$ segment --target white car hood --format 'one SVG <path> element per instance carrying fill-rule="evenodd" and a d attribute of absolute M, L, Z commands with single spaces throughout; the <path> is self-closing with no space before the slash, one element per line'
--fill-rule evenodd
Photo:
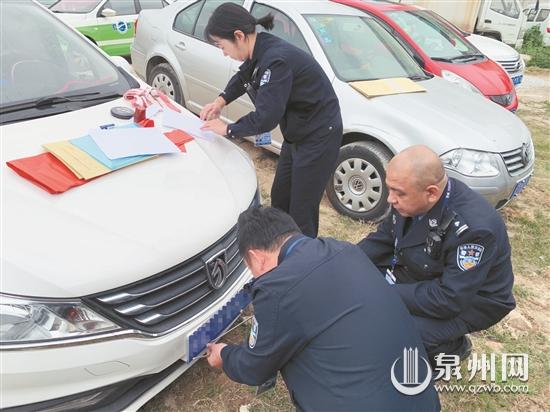
<path fill-rule="evenodd" d="M 492 60 L 496 61 L 503 60 L 514 60 L 519 58 L 519 53 L 515 49 L 504 43 L 500 41 L 484 36 L 474 34 L 470 34 L 467 38 L 476 48 Z"/>
<path fill-rule="evenodd" d="M 465 148 L 493 152 L 501 152 L 515 149 L 530 141 L 530 133 L 521 120 L 513 114 L 482 96 L 466 90 L 438 77 L 417 83 L 426 89 L 426 92 L 399 94 L 368 98 L 363 96 L 346 83 L 337 81 L 334 85 L 340 98 L 345 127 L 351 131 L 360 131 L 370 133 L 383 140 L 396 152 L 412 144 L 426 144 L 440 155 L 455 148 Z"/>
<path fill-rule="evenodd" d="M 236 224 L 238 214 L 249 206 L 256 191 L 257 183 L 253 164 L 243 151 L 220 136 L 214 141 L 195 140 L 185 145 L 188 152 L 161 156 L 114 172 L 59 195 L 51 195 L 22 178 L 6 166 L 5 161 L 43 153 L 41 145 L 47 142 L 70 139 L 87 134 L 89 129 L 103 123 L 118 123 L 109 114 L 110 107 L 125 104 L 120 100 L 93 107 L 46 118 L 2 126 L 2 292 L 21 295 L 48 297 L 78 297 L 121 286 L 155 274 L 194 256 L 219 239 Z"/>

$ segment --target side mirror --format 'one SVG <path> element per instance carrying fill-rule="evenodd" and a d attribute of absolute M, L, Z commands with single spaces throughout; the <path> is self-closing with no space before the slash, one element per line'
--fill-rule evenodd
<path fill-rule="evenodd" d="M 115 17 L 117 14 L 118 13 L 114 10 L 109 8 L 106 8 L 101 11 L 101 15 L 104 17 Z"/>

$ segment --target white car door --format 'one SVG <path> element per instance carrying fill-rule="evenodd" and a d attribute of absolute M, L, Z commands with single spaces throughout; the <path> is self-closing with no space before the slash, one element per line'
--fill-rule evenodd
<path fill-rule="evenodd" d="M 231 59 L 223 55 L 222 51 L 207 41 L 204 36 L 204 30 L 213 11 L 225 1 L 219 0 L 201 0 L 182 10 L 176 17 L 173 30 L 169 33 L 169 43 L 183 71 L 185 86 L 187 92 L 185 105 L 190 110 L 198 114 L 204 105 L 214 100 L 225 88 L 230 76 Z M 242 5 L 243 1 L 234 1 L 234 2 Z"/>
<path fill-rule="evenodd" d="M 277 36 L 302 49 L 309 53 L 310 51 L 305 40 L 298 27 L 292 19 L 280 11 L 264 4 L 253 3 L 251 13 L 256 18 L 262 17 L 270 13 L 274 16 L 274 26 L 270 33 Z M 228 117 L 234 121 L 254 110 L 254 105 L 246 94 L 228 106 Z M 276 152 L 280 151 L 284 138 L 278 126 L 272 133 L 272 141 L 271 145 L 268 149 Z M 234 75 L 238 70 L 240 63 L 234 61 L 231 68 L 231 75 Z M 257 26 L 258 32 L 263 30 L 262 26 Z"/>

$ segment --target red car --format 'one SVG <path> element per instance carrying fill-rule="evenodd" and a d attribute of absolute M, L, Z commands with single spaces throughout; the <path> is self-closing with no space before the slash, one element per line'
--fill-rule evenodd
<path fill-rule="evenodd" d="M 444 78 L 474 92 L 481 93 L 494 102 L 513 112 L 518 108 L 518 100 L 512 81 L 506 72 L 496 63 L 489 59 L 478 50 L 458 31 L 451 24 L 435 13 L 412 5 L 400 4 L 382 1 L 340 0 L 332 0 L 362 10 L 380 20 L 405 47 L 425 70 Z"/>

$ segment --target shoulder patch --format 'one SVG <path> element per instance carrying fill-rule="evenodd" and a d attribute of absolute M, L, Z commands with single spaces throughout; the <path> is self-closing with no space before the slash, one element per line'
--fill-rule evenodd
<path fill-rule="evenodd" d="M 250 349 L 254 348 L 256 344 L 258 335 L 258 323 L 255 317 L 256 316 L 253 316 L 252 321 L 252 326 L 250 332 L 248 343 Z"/>
<path fill-rule="evenodd" d="M 259 85 L 262 86 L 265 84 L 269 83 L 271 75 L 271 70 L 269 69 L 267 69 L 263 74 L 260 80 L 260 81 Z"/>
<path fill-rule="evenodd" d="M 478 244 L 470 243 L 458 245 L 457 252 L 457 264 L 459 268 L 463 271 L 468 270 L 478 265 L 481 261 L 482 255 L 484 251 L 484 246 Z"/>

